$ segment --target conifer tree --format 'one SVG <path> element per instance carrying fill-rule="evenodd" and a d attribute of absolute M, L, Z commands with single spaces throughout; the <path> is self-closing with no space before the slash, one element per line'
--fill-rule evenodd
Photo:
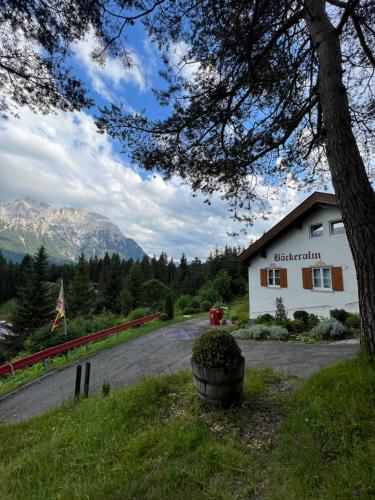
<path fill-rule="evenodd" d="M 142 272 L 146 280 L 150 279 L 151 277 L 151 268 L 149 258 L 147 255 L 144 255 L 143 259 L 142 257 L 141 266 Z"/>
<path fill-rule="evenodd" d="M 100 289 L 103 292 L 106 283 L 110 272 L 111 260 L 107 252 L 106 252 L 104 257 L 101 261 L 101 266 L 100 273 L 99 277 Z"/>
<path fill-rule="evenodd" d="M 181 257 L 178 269 L 178 290 L 180 294 L 186 292 L 187 281 L 189 276 L 189 268 L 187 260 L 185 254 L 183 253 Z"/>
<path fill-rule="evenodd" d="M 6 299 L 7 294 L 6 285 L 7 265 L 6 260 L 3 256 L 1 252 L 0 253 L 0 303 L 4 302 Z"/>
<path fill-rule="evenodd" d="M 144 279 L 141 268 L 140 264 L 137 262 L 135 262 L 130 271 L 128 282 L 128 289 L 133 299 L 135 308 L 141 304 L 141 286 L 144 281 Z"/>
<path fill-rule="evenodd" d="M 164 308 L 164 312 L 167 314 L 169 319 L 173 319 L 174 315 L 174 307 L 173 300 L 171 295 L 168 295 L 165 300 Z"/>
<path fill-rule="evenodd" d="M 109 268 L 109 272 L 106 280 L 103 287 L 103 295 L 105 308 L 115 313 L 119 313 L 121 311 L 121 307 L 120 296 L 122 289 L 121 262 L 118 253 L 113 253 L 110 264 Z"/>
<path fill-rule="evenodd" d="M 169 286 L 173 285 L 175 281 L 176 277 L 177 269 L 175 263 L 174 263 L 172 258 L 171 258 L 167 266 L 167 282 Z"/>
<path fill-rule="evenodd" d="M 74 276 L 70 284 L 67 297 L 67 313 L 70 316 L 83 315 L 87 315 L 93 305 L 95 298 L 95 294 L 89 280 L 88 265 L 83 253 L 82 253 L 76 266 Z"/>
<path fill-rule="evenodd" d="M 48 289 L 46 282 L 48 268 L 47 259 L 47 255 L 43 246 L 41 246 L 34 258 L 30 262 L 26 262 L 24 266 L 24 285 L 19 292 L 14 320 L 15 331 L 21 335 L 21 341 L 28 336 L 35 330 L 47 322 L 53 310 L 53 302 Z"/>

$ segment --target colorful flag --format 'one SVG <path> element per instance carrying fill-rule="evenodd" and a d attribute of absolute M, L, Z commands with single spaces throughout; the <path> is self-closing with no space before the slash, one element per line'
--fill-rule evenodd
<path fill-rule="evenodd" d="M 61 319 L 63 318 L 65 314 L 65 310 L 64 295 L 63 283 L 62 282 L 61 286 L 56 306 L 57 315 L 53 324 L 52 328 L 52 332 L 53 332 L 59 327 L 61 323 Z"/>

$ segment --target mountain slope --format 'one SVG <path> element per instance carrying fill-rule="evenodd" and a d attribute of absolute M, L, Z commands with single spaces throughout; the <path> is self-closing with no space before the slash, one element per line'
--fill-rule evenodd
<path fill-rule="evenodd" d="M 116 252 L 124 259 L 142 259 L 144 253 L 140 246 L 132 239 L 124 236 L 120 229 L 107 218 L 99 214 L 72 208 L 66 208 L 56 209 L 44 203 L 40 203 L 25 197 L 12 202 L 0 204 L 0 249 L 8 255 L 17 254 L 34 254 L 43 243 L 51 259 L 64 261 L 77 260 L 79 254 L 83 251 L 87 257 L 94 256 L 102 257 L 106 251 L 110 254 Z"/>

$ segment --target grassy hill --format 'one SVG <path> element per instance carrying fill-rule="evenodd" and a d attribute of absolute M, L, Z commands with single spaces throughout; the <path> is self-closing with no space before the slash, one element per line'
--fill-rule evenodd
<path fill-rule="evenodd" d="M 5 499 L 53 499 L 58 498 L 133 499 L 252 498 L 289 499 L 373 498 L 375 494 L 375 366 L 364 359 L 358 358 L 321 371 L 308 380 L 291 395 L 294 380 L 283 379 L 268 370 L 249 370 L 246 375 L 246 399 L 241 408 L 224 411 L 208 410 L 195 397 L 190 373 L 184 372 L 171 376 L 150 378 L 124 391 L 67 404 L 42 416 L 18 425 L 0 425 L 0 498 Z"/>

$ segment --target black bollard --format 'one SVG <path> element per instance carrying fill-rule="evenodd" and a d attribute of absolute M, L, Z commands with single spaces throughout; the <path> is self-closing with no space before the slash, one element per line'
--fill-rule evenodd
<path fill-rule="evenodd" d="M 81 364 L 77 365 L 76 377 L 75 388 L 75 397 L 76 399 L 79 398 L 80 394 L 81 382 L 82 366 L 80 365 Z"/>
<path fill-rule="evenodd" d="M 84 388 L 84 397 L 87 398 L 88 396 L 89 389 L 90 375 L 91 362 L 86 362 L 85 367 L 85 371 Z"/>

